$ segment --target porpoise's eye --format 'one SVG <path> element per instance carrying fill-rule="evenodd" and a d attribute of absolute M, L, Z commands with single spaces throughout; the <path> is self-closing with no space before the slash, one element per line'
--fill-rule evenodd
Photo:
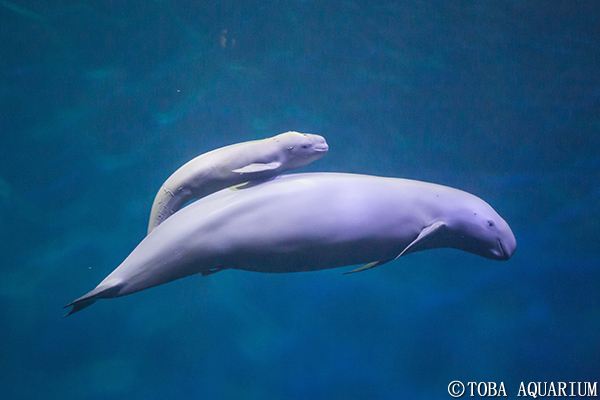
<path fill-rule="evenodd" d="M 308 146 L 310 145 L 306 144 L 301 147 L 304 149 L 306 149 L 310 147 Z"/>
<path fill-rule="evenodd" d="M 488 222 L 488 226 L 492 227 L 494 226 L 494 222 L 490 220 L 486 221 Z"/>

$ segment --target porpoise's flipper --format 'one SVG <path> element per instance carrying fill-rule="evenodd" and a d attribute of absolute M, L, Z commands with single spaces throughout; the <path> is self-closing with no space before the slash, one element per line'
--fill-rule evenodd
<path fill-rule="evenodd" d="M 279 178 L 281 176 L 276 176 L 274 177 L 270 177 L 263 179 L 256 179 L 233 186 L 228 189 L 231 190 L 236 191 L 243 190 L 256 186 L 266 182 L 274 180 Z"/>
<path fill-rule="evenodd" d="M 415 240 L 408 245 L 394 260 L 396 260 L 405 254 L 408 250 L 413 249 L 418 245 L 422 244 L 429 239 L 430 239 L 446 227 L 446 223 L 439 221 L 431 225 L 424 228 L 423 229 Z M 386 263 L 392 261 L 392 259 L 377 261 L 370 263 L 358 268 L 348 272 L 345 272 L 344 275 L 347 274 L 358 272 L 377 267 Z"/>
<path fill-rule="evenodd" d="M 232 172 L 242 174 L 249 173 L 253 173 L 267 171 L 274 170 L 280 167 L 282 163 L 278 161 L 267 163 L 252 163 L 248 165 L 238 169 L 232 170 Z"/>
<path fill-rule="evenodd" d="M 397 259 L 407 253 L 407 251 L 415 248 L 419 245 L 421 245 L 432 238 L 446 228 L 446 224 L 442 221 L 438 221 L 429 226 L 423 228 L 418 237 L 405 248 L 395 259 Z"/>
<path fill-rule="evenodd" d="M 385 260 L 372 262 L 356 269 L 343 273 L 344 275 L 358 272 L 377 267 L 393 260 L 389 259 Z"/>
<path fill-rule="evenodd" d="M 226 268 L 214 268 L 207 271 L 203 271 L 201 272 L 201 276 L 204 277 L 221 271 Z"/>
<path fill-rule="evenodd" d="M 123 286 L 122 282 L 117 284 L 108 284 L 110 285 L 102 284 L 100 285 L 85 295 L 75 300 L 62 308 L 66 308 L 73 305 L 73 309 L 67 314 L 64 317 L 71 315 L 89 306 L 98 300 L 102 298 L 110 298 L 115 297 L 115 295 Z"/>

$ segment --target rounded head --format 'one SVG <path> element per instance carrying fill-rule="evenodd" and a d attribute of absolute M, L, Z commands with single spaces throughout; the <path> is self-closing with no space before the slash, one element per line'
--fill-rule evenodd
<path fill-rule="evenodd" d="M 318 135 L 302 133 L 291 131 L 272 137 L 284 150 L 286 155 L 288 169 L 294 169 L 308 164 L 322 157 L 327 153 L 329 148 L 324 138 Z"/>
<path fill-rule="evenodd" d="M 509 226 L 504 219 L 502 219 L 494 209 L 485 202 L 474 196 L 469 201 L 461 202 L 459 209 L 454 211 L 451 219 L 447 221 L 447 225 L 451 234 L 453 240 L 452 247 L 487 258 L 497 260 L 508 260 L 514 253 L 516 249 L 516 240 Z"/>

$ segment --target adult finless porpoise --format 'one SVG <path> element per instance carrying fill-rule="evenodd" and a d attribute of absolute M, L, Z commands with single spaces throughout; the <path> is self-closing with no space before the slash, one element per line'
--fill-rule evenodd
<path fill-rule="evenodd" d="M 91 292 L 69 304 L 74 306 L 69 315 L 86 307 L 101 298 L 119 297 L 198 273 L 205 275 L 229 268 L 261 272 L 294 272 L 318 270 L 367 263 L 371 263 L 358 270 L 375 267 L 404 255 L 432 248 L 455 248 L 495 260 L 508 260 L 516 249 L 516 240 L 508 224 L 482 199 L 463 191 L 435 184 L 411 180 L 339 173 L 286 174 L 263 183 L 242 189 L 225 189 L 197 201 L 179 211 L 145 237 L 127 258 Z"/>
<path fill-rule="evenodd" d="M 288 171 L 302 167 L 322 157 L 328 150 L 328 146 L 324 138 L 318 135 L 301 133 L 290 131 L 270 138 L 234 144 L 205 153 L 189 161 L 176 171 L 163 183 L 154 200 L 151 211 L 148 229 L 149 233 L 173 214 L 189 201 L 201 198 L 225 188 L 249 181 L 258 181 L 268 179 Z"/>

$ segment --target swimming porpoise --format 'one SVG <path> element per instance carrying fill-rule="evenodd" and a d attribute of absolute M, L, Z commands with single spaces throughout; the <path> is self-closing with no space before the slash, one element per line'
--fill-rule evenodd
<path fill-rule="evenodd" d="M 149 221 L 148 234 L 188 202 L 218 191 L 244 182 L 265 180 L 281 174 L 287 171 L 302 167 L 324 156 L 328 150 L 328 146 L 323 136 L 290 131 L 270 138 L 234 144 L 205 153 L 189 161 L 176 171 L 165 181 L 156 195 L 152 207 Z"/>
<path fill-rule="evenodd" d="M 75 313 L 100 299 L 124 296 L 194 274 L 206 275 L 227 269 L 277 273 L 312 271 L 368 263 L 354 272 L 379 266 L 405 255 L 433 248 L 454 248 L 494 260 L 509 260 L 516 248 L 516 240 L 509 226 L 490 205 L 478 197 L 460 190 L 436 184 L 412 180 L 340 173 L 308 173 L 283 175 L 260 184 L 244 188 L 228 188 L 209 195 L 181 209 L 146 236 L 127 258 L 92 291 L 69 304 L 73 308 L 68 315 Z"/>

